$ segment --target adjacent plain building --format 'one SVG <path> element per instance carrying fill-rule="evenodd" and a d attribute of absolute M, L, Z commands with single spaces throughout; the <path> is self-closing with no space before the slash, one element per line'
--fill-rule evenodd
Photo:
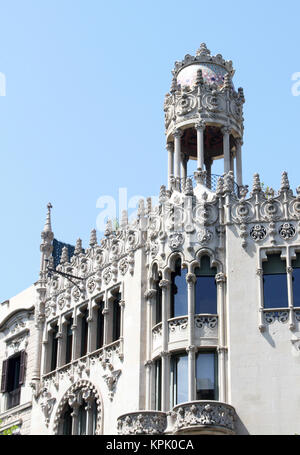
<path fill-rule="evenodd" d="M 174 66 L 171 88 L 164 103 L 168 174 L 167 185 L 160 188 L 159 205 L 153 206 L 150 198 L 140 201 L 137 218 L 130 223 L 125 210 L 117 228 L 108 220 L 103 239 L 97 242 L 96 230 L 92 230 L 88 248 L 84 249 L 80 238 L 74 247 L 55 240 L 51 222 L 51 203 L 41 237 L 41 264 L 36 283 L 22 293 L 0 304 L 0 366 L 1 370 L 0 433 L 14 426 L 20 434 L 153 434 L 157 435 L 222 434 L 294 434 L 300 431 L 300 186 L 293 195 L 287 174 L 283 172 L 278 192 L 262 185 L 258 173 L 254 176 L 252 189 L 242 183 L 243 114 L 244 92 L 233 85 L 234 66 L 220 55 L 213 56 L 203 43 L 194 56 L 188 55 Z M 217 177 L 213 172 L 216 160 L 223 161 L 224 173 Z M 195 175 L 189 177 L 187 163 L 194 160 Z"/>

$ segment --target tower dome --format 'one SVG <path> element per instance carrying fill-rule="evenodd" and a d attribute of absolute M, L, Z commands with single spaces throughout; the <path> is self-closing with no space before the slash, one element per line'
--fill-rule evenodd
<path fill-rule="evenodd" d="M 231 61 L 227 61 L 219 54 L 213 56 L 204 43 L 202 43 L 194 56 L 186 55 L 182 61 L 176 61 L 172 72 L 173 76 L 170 92 L 166 95 L 164 104 L 167 147 L 169 154 L 168 179 L 170 188 L 176 180 L 177 190 L 187 177 L 187 161 L 192 160 L 198 161 L 195 169 L 207 172 L 207 187 L 212 190 L 212 166 L 215 160 L 224 159 L 224 175 L 231 171 L 236 178 L 238 186 L 242 186 L 242 175 L 241 148 L 244 128 L 243 123 L 243 105 L 245 101 L 242 87 L 235 91 L 232 79 L 235 72 Z"/>

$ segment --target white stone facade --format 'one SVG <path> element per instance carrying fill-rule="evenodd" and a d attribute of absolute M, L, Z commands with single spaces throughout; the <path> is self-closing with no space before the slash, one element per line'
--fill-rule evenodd
<path fill-rule="evenodd" d="M 186 56 L 183 62 L 176 62 L 171 90 L 165 99 L 166 130 L 168 157 L 168 187 L 161 186 L 158 206 L 153 207 L 150 199 L 140 202 L 137 219 L 130 224 L 125 212 L 117 230 L 108 222 L 104 237 L 98 244 L 95 229 L 91 233 L 90 246 L 84 250 L 79 239 L 71 258 L 65 245 L 58 266 L 54 262 L 50 203 L 42 236 L 40 276 L 35 284 L 19 295 L 0 305 L 0 357 L 2 376 L 0 400 L 0 432 L 15 424 L 22 434 L 299 434 L 300 325 L 300 222 L 300 186 L 294 196 L 284 171 L 278 193 L 262 187 L 257 173 L 254 177 L 252 192 L 242 183 L 243 89 L 235 90 L 231 81 L 235 70 L 220 55 L 212 56 L 204 44 L 194 56 Z M 214 181 L 212 166 L 215 159 L 224 159 L 224 174 Z M 188 159 L 198 162 L 193 178 L 187 176 Z M 281 282 L 280 298 L 273 295 L 277 280 Z"/>

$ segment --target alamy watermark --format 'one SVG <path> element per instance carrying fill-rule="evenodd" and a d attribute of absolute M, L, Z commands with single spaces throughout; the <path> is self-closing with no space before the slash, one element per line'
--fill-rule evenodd
<path fill-rule="evenodd" d="M 0 72 L 0 96 L 6 96 L 6 78 L 5 74 Z"/>
<path fill-rule="evenodd" d="M 296 72 L 292 74 L 292 78 L 291 79 L 293 82 L 291 90 L 293 96 L 298 97 L 296 96 L 300 96 L 300 72 Z"/>

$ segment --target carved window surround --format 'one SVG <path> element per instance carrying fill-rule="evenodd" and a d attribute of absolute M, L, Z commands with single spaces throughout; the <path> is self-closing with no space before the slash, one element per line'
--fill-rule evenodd
<path fill-rule="evenodd" d="M 264 332 L 267 326 L 277 321 L 283 324 L 288 322 L 290 331 L 294 331 L 296 327 L 296 322 L 300 322 L 300 308 L 293 306 L 293 275 L 292 260 L 296 258 L 296 253 L 300 254 L 300 246 L 290 245 L 286 246 L 266 247 L 260 247 L 258 250 L 257 276 L 258 284 L 259 319 L 259 331 Z M 263 262 L 267 260 L 267 254 L 280 254 L 281 259 L 285 261 L 286 265 L 286 270 L 288 302 L 288 307 L 280 308 L 264 308 L 263 270 Z"/>

